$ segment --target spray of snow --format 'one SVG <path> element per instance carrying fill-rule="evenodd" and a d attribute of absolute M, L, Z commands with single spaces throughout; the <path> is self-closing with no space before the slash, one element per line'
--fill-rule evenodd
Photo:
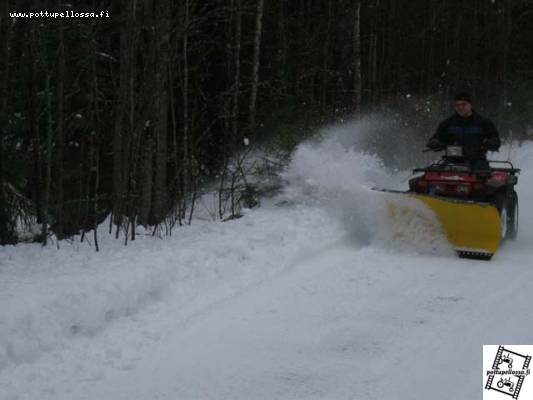
<path fill-rule="evenodd" d="M 372 187 L 406 190 L 410 169 L 398 169 L 399 165 L 412 165 L 418 160 L 415 155 L 422 146 L 410 132 L 395 128 L 396 121 L 374 115 L 369 117 L 323 130 L 319 139 L 304 143 L 298 147 L 284 176 L 289 183 L 285 193 L 292 201 L 319 204 L 340 221 L 353 239 L 361 245 L 374 245 L 389 250 L 450 255 L 452 251 L 433 213 L 417 200 L 399 195 L 374 191 Z M 393 199 L 397 209 L 391 210 L 391 203 Z"/>

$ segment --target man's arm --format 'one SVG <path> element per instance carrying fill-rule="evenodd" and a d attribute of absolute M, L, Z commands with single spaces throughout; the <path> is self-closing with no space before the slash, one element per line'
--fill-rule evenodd
<path fill-rule="evenodd" d="M 501 145 L 501 142 L 498 131 L 492 121 L 486 119 L 484 129 L 484 135 L 485 137 L 483 141 L 486 150 L 493 151 L 498 151 Z"/>
<path fill-rule="evenodd" d="M 437 151 L 444 149 L 445 145 L 444 135 L 446 130 L 446 121 L 442 121 L 439 125 L 435 134 L 431 137 L 426 145 L 426 147 L 432 150 Z"/>

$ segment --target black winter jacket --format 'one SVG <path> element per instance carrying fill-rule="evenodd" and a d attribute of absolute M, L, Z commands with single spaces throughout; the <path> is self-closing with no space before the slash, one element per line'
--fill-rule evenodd
<path fill-rule="evenodd" d="M 473 159 L 486 159 L 486 153 L 488 150 L 493 151 L 497 151 L 501 144 L 498 132 L 491 120 L 482 117 L 478 114 L 474 112 L 469 117 L 464 118 L 456 114 L 440 123 L 437 130 L 428 143 L 428 147 L 434 149 L 439 145 L 443 146 L 450 145 L 456 145 L 463 146 L 464 155 L 468 158 Z"/>

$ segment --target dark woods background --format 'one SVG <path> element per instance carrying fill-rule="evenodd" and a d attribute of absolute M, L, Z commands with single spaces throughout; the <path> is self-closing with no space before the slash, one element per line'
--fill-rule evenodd
<path fill-rule="evenodd" d="M 200 186 L 217 179 L 224 185 L 231 177 L 226 173 L 230 158 L 245 148 L 245 137 L 253 144 L 267 143 L 289 149 L 315 127 L 364 112 L 395 112 L 406 123 L 420 124 L 425 119 L 433 124 L 449 110 L 449 97 L 455 90 L 470 90 L 479 102 L 476 106 L 498 123 L 503 134 L 523 139 L 532 134 L 528 117 L 533 115 L 533 23 L 533 2 L 526 0 L 366 0 L 196 0 L 46 1 L 2 0 L 0 26 L 0 238 L 2 244 L 17 242 L 17 225 L 40 225 L 38 239 L 46 243 L 50 228 L 60 239 L 90 229 L 112 212 L 116 236 L 133 239 L 136 225 L 181 224 L 189 220 Z M 12 19 L 8 13 L 40 11 L 109 12 L 110 18 Z M 425 139 L 429 124 L 418 132 Z"/>

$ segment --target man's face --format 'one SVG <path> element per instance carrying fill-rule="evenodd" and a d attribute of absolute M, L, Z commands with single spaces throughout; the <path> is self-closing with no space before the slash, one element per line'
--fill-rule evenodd
<path fill-rule="evenodd" d="M 463 100 L 459 100 L 454 102 L 454 106 L 456 113 L 462 117 L 469 117 L 472 113 L 472 107 L 471 103 L 468 102 Z"/>

